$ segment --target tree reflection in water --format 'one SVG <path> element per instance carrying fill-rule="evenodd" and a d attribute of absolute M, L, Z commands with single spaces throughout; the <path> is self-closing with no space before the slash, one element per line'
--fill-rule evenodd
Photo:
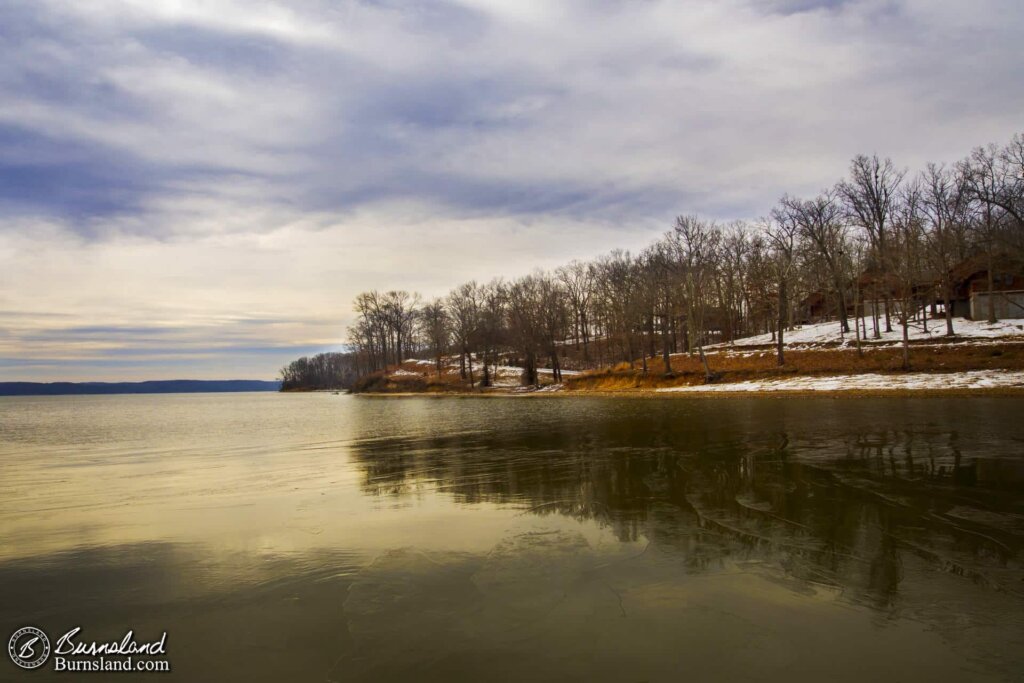
<path fill-rule="evenodd" d="M 612 406 L 596 401 L 589 410 L 572 410 L 536 426 L 513 419 L 511 426 L 496 424 L 458 434 L 433 433 L 356 441 L 353 452 L 364 473 L 363 488 L 368 494 L 397 499 L 433 491 L 466 505 L 485 503 L 513 506 L 530 515 L 555 515 L 600 522 L 622 541 L 646 541 L 654 552 L 671 555 L 688 574 L 713 572 L 736 565 L 771 567 L 795 590 L 830 589 L 850 603 L 870 608 L 880 620 L 910 618 L 942 628 L 987 627 L 1009 614 L 1007 626 L 1019 636 L 1024 592 L 1020 555 L 1024 534 L 1024 463 L 1013 444 L 975 430 L 966 437 L 951 423 L 963 421 L 962 404 L 909 417 L 898 400 L 882 406 L 849 402 L 723 401 L 684 411 L 670 401 L 637 401 Z M 957 614 L 957 606 L 980 601 L 998 610 L 993 615 L 976 608 Z M 997 402 L 979 408 L 987 419 L 1006 419 Z"/>

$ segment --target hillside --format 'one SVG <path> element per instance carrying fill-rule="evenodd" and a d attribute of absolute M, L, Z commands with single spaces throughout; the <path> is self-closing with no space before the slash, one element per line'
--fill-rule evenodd
<path fill-rule="evenodd" d="M 370 393 L 466 393 L 603 392 L 667 392 L 702 393 L 810 391 L 960 391 L 977 390 L 1024 391 L 1024 319 L 1003 320 L 995 324 L 956 319 L 954 337 L 946 337 L 944 320 L 930 320 L 928 332 L 915 325 L 911 332 L 911 372 L 903 372 L 900 330 L 864 340 L 859 355 L 852 335 L 840 336 L 838 322 L 803 326 L 785 333 L 786 364 L 779 368 L 771 335 L 761 335 L 707 347 L 706 355 L 716 380 L 708 384 L 698 354 L 678 353 L 670 355 L 671 374 L 666 374 L 661 356 L 648 357 L 645 374 L 642 359 L 584 370 L 562 370 L 563 381 L 555 384 L 551 368 L 540 369 L 541 387 L 521 387 L 521 368 L 504 364 L 492 369 L 493 386 L 480 389 L 480 359 L 474 359 L 474 387 L 460 376 L 458 357 L 445 357 L 439 376 L 433 360 L 414 359 L 362 379 L 356 391 Z M 564 366 L 579 366 L 578 352 L 566 344 Z"/>

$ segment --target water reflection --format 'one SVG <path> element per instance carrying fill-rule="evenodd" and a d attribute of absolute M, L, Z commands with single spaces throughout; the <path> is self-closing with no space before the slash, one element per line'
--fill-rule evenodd
<path fill-rule="evenodd" d="M 460 434 L 355 440 L 352 451 L 365 475 L 362 487 L 367 494 L 401 499 L 430 490 L 466 504 L 485 502 L 521 505 L 531 514 L 563 514 L 577 519 L 594 518 L 611 527 L 619 539 L 631 542 L 643 537 L 689 548 L 698 563 L 740 551 L 741 546 L 787 564 L 789 570 L 807 579 L 855 590 L 876 605 L 891 605 L 901 578 L 898 548 L 919 555 L 941 569 L 1019 596 L 1021 578 L 1017 565 L 1024 529 L 1022 511 L 1024 461 L 1012 449 L 1000 457 L 964 457 L 957 431 L 928 428 L 923 431 L 861 426 L 851 416 L 845 433 L 822 449 L 819 434 L 758 429 L 759 425 L 732 423 L 727 413 L 714 423 L 670 419 L 674 408 L 669 402 L 649 406 L 637 401 L 642 410 L 591 422 L 585 430 L 573 421 L 539 430 L 494 430 Z"/>
<path fill-rule="evenodd" d="M 864 680 L 1007 680 L 1024 671 L 1024 463 L 1019 399 L 724 400 L 497 399 L 455 400 L 252 395 L 198 399 L 152 397 L 57 404 L 31 410 L 0 403 L 0 423 L 16 437 L 0 448 L 0 622 L 8 631 L 33 621 L 57 633 L 79 624 L 100 635 L 167 630 L 175 678 L 182 680 L 679 680 Z"/>
<path fill-rule="evenodd" d="M 1024 631 L 1024 574 L 1020 563 L 1024 532 L 1024 462 L 1018 449 L 1019 435 L 986 432 L 987 420 L 1011 419 L 1018 405 L 959 406 L 960 410 L 979 408 L 984 417 L 969 434 L 940 425 L 933 410 L 949 406 L 902 404 L 903 416 L 878 422 L 877 406 L 853 402 L 805 413 L 780 403 L 752 407 L 763 415 L 753 421 L 750 406 L 722 403 L 687 414 L 672 403 L 638 401 L 627 407 L 596 404 L 594 420 L 575 416 L 534 429 L 493 429 L 461 434 L 367 439 L 354 443 L 353 452 L 365 473 L 362 489 L 370 495 L 402 499 L 430 489 L 466 504 L 485 502 L 522 506 L 527 514 L 598 520 L 623 543 L 643 540 L 689 575 L 755 566 L 797 591 L 828 591 L 850 605 L 868 607 L 878 620 L 923 622 L 956 644 L 968 660 L 1005 665 L 1009 650 L 1018 653 Z M 1016 672 L 1024 660 L 1014 653 L 1009 658 Z"/>

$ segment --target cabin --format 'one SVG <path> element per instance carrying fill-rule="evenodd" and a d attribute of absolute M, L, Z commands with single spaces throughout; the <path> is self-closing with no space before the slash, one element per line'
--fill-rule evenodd
<path fill-rule="evenodd" d="M 853 285 L 857 288 L 860 302 L 860 312 L 866 317 L 871 317 L 875 315 L 884 316 L 887 303 L 892 307 L 894 302 L 902 298 L 903 288 L 897 277 L 894 273 L 873 268 L 863 271 L 856 279 Z M 931 287 L 931 283 L 918 283 L 913 286 L 913 298 L 916 302 L 924 296 L 923 292 Z"/>
<path fill-rule="evenodd" d="M 951 305 L 953 315 L 976 320 L 987 318 L 989 309 L 989 264 L 991 259 L 992 273 L 992 303 L 996 318 L 1024 318 L 1024 259 L 1001 253 L 989 257 L 983 254 L 966 259 L 951 269 L 952 292 Z"/>
<path fill-rule="evenodd" d="M 879 269 L 871 268 L 862 272 L 854 281 L 854 285 L 859 291 L 859 300 L 866 310 L 870 310 L 870 305 L 874 303 L 879 305 L 886 300 L 890 300 L 898 298 L 900 288 L 898 279 L 893 273 Z"/>
<path fill-rule="evenodd" d="M 796 317 L 798 321 L 803 324 L 808 324 L 821 322 L 830 319 L 835 312 L 835 306 L 830 304 L 827 294 L 824 291 L 818 290 L 810 293 L 798 303 Z"/>

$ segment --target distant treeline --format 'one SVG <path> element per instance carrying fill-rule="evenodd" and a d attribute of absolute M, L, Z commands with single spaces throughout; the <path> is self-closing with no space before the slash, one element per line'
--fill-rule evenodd
<path fill-rule="evenodd" d="M 361 373 L 356 365 L 354 355 L 350 353 L 336 352 L 328 352 L 309 357 L 302 357 L 288 364 L 280 372 L 282 391 L 301 390 L 349 389 Z"/>
<path fill-rule="evenodd" d="M 680 216 L 662 238 L 635 254 L 619 250 L 590 262 L 574 262 L 549 272 L 539 271 L 512 281 L 470 282 L 456 287 L 448 296 L 423 303 L 418 294 L 399 291 L 361 293 L 354 301 L 356 320 L 347 333 L 353 353 L 348 363 L 363 373 L 378 371 L 410 357 L 432 358 L 440 376 L 444 356 L 457 355 L 463 378 L 470 383 L 490 384 L 492 366 L 513 357 L 524 367 L 524 383 L 537 384 L 537 365 L 548 363 L 557 382 L 567 345 L 580 349 L 584 366 L 640 362 L 646 374 L 649 360 L 661 356 L 664 372 L 670 375 L 669 353 L 683 351 L 699 353 L 709 380 L 715 377 L 703 345 L 769 331 L 777 343 L 778 364 L 784 365 L 784 331 L 801 322 L 834 318 L 851 337 L 875 336 L 900 324 L 904 333 L 904 367 L 910 367 L 906 329 L 913 319 L 927 324 L 927 308 L 944 304 L 946 334 L 953 335 L 952 301 L 959 264 L 970 258 L 988 268 L 988 290 L 1009 274 L 1024 257 L 1024 134 L 1017 134 L 1007 145 L 978 147 L 969 156 L 950 166 L 931 164 L 914 175 L 877 156 L 853 158 L 848 176 L 809 200 L 786 195 L 760 221 L 722 224 L 689 215 Z M 995 319 L 991 295 L 986 317 Z"/>
<path fill-rule="evenodd" d="M 70 382 L 38 383 L 34 382 L 0 382 L 0 395 L 9 396 L 50 395 L 138 394 L 228 392 L 277 391 L 281 383 L 274 381 L 246 380 L 164 380 L 162 381 L 122 382 L 113 383 L 97 382 L 74 383 Z"/>

